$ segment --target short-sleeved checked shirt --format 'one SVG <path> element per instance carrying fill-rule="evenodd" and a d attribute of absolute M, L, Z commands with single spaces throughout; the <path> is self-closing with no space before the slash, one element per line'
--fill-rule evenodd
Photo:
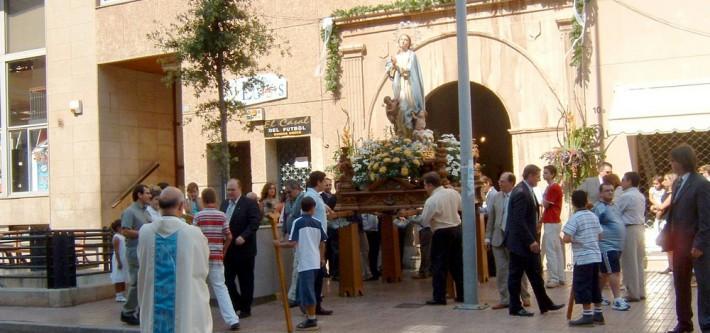
<path fill-rule="evenodd" d="M 575 265 L 582 265 L 601 262 L 601 254 L 599 246 L 599 236 L 603 231 L 596 215 L 588 210 L 581 210 L 574 213 L 564 227 L 563 232 L 572 237 L 573 260 Z"/>

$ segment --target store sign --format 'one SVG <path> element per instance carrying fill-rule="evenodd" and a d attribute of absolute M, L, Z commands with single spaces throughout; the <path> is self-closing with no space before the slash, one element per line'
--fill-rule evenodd
<path fill-rule="evenodd" d="M 311 133 L 311 121 L 310 116 L 305 116 L 303 117 L 268 120 L 264 121 L 264 136 L 268 138 L 271 137 L 282 137 L 303 135 Z"/>
<path fill-rule="evenodd" d="M 265 113 L 263 108 L 257 108 L 255 109 L 247 109 L 246 112 L 245 116 L 247 121 L 250 122 L 257 122 L 264 121 L 265 119 Z"/>
<path fill-rule="evenodd" d="M 238 101 L 245 105 L 252 105 L 287 98 L 287 82 L 286 78 L 273 73 L 267 73 L 258 75 L 252 78 L 241 78 L 229 80 L 230 90 L 226 98 Z"/>

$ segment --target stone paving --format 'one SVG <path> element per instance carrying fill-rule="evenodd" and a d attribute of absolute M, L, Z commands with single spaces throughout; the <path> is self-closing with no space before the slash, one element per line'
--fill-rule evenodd
<path fill-rule="evenodd" d="M 365 282 L 365 296 L 353 298 L 337 298 L 337 282 L 327 283 L 325 306 L 335 311 L 335 315 L 319 318 L 321 331 L 340 332 L 391 332 L 404 333 L 475 332 L 479 331 L 504 332 L 575 332 L 583 329 L 568 327 L 564 310 L 528 318 L 510 317 L 505 310 L 462 311 L 454 309 L 454 304 L 443 306 L 422 306 L 423 301 L 430 297 L 430 280 L 413 280 L 406 278 L 402 283 L 390 284 L 379 282 Z M 662 254 L 650 255 L 647 283 L 648 300 L 633 304 L 629 312 L 617 312 L 605 306 L 606 325 L 582 330 L 596 332 L 664 332 L 675 324 L 674 297 L 670 275 L 657 273 L 665 267 Z M 56 324 L 66 327 L 82 327 L 94 329 L 84 331 L 101 332 L 138 331 L 122 324 L 119 320 L 120 305 L 111 299 L 69 308 L 36 308 L 0 307 L 0 333 L 7 324 L 16 323 L 37 324 Z M 242 332 L 285 332 L 283 312 L 279 302 L 271 302 L 253 307 L 253 316 L 242 320 Z M 495 281 L 480 285 L 480 298 L 482 303 L 495 304 L 497 300 Z M 566 303 L 569 293 L 569 286 L 547 290 L 556 303 Z M 224 331 L 228 328 L 221 320 L 217 307 L 212 307 L 216 333 Z M 47 332 L 60 331 L 59 327 L 47 330 L 37 326 L 37 331 Z M 303 317 L 299 314 L 294 314 L 294 323 L 299 322 Z M 573 316 L 577 317 L 582 310 L 577 305 Z M 605 289 L 605 295 L 610 298 L 610 291 Z M 531 310 L 538 312 L 534 302 Z"/>

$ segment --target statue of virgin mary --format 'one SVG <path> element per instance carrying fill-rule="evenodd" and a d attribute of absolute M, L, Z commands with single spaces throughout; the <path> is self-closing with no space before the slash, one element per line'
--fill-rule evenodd
<path fill-rule="evenodd" d="M 399 114 L 397 118 L 397 127 L 403 130 L 406 137 L 410 137 L 412 132 L 415 128 L 414 123 L 415 119 L 424 117 L 418 117 L 425 115 L 425 104 L 421 70 L 415 54 L 411 49 L 411 38 L 405 34 L 401 34 L 398 40 L 399 50 L 397 54 L 389 58 L 386 65 L 386 71 L 389 77 L 392 81 L 392 85 L 394 97 L 399 105 Z"/>

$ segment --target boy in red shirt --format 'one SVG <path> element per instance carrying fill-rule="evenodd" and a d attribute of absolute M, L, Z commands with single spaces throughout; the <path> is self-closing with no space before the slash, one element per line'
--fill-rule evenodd
<path fill-rule="evenodd" d="M 560 217 L 563 197 L 563 192 L 561 186 L 556 183 L 557 169 L 552 165 L 546 165 L 543 171 L 543 178 L 549 184 L 543 195 L 543 204 L 544 210 L 540 221 L 544 229 L 542 239 L 542 251 L 547 260 L 547 266 L 546 264 L 548 279 L 546 285 L 549 288 L 554 288 L 565 283 L 565 263 L 560 235 L 561 229 L 561 221 Z"/>
<path fill-rule="evenodd" d="M 230 326 L 230 330 L 235 331 L 240 329 L 239 319 L 233 307 L 225 282 L 223 258 L 232 241 L 232 236 L 230 232 L 229 225 L 225 214 L 217 209 L 217 194 L 212 188 L 206 188 L 201 192 L 204 209 L 196 214 L 193 219 L 193 224 L 199 227 L 208 240 L 208 245 L 210 250 L 209 263 L 208 283 L 212 287 L 220 309 L 221 314 L 226 323 Z"/>

